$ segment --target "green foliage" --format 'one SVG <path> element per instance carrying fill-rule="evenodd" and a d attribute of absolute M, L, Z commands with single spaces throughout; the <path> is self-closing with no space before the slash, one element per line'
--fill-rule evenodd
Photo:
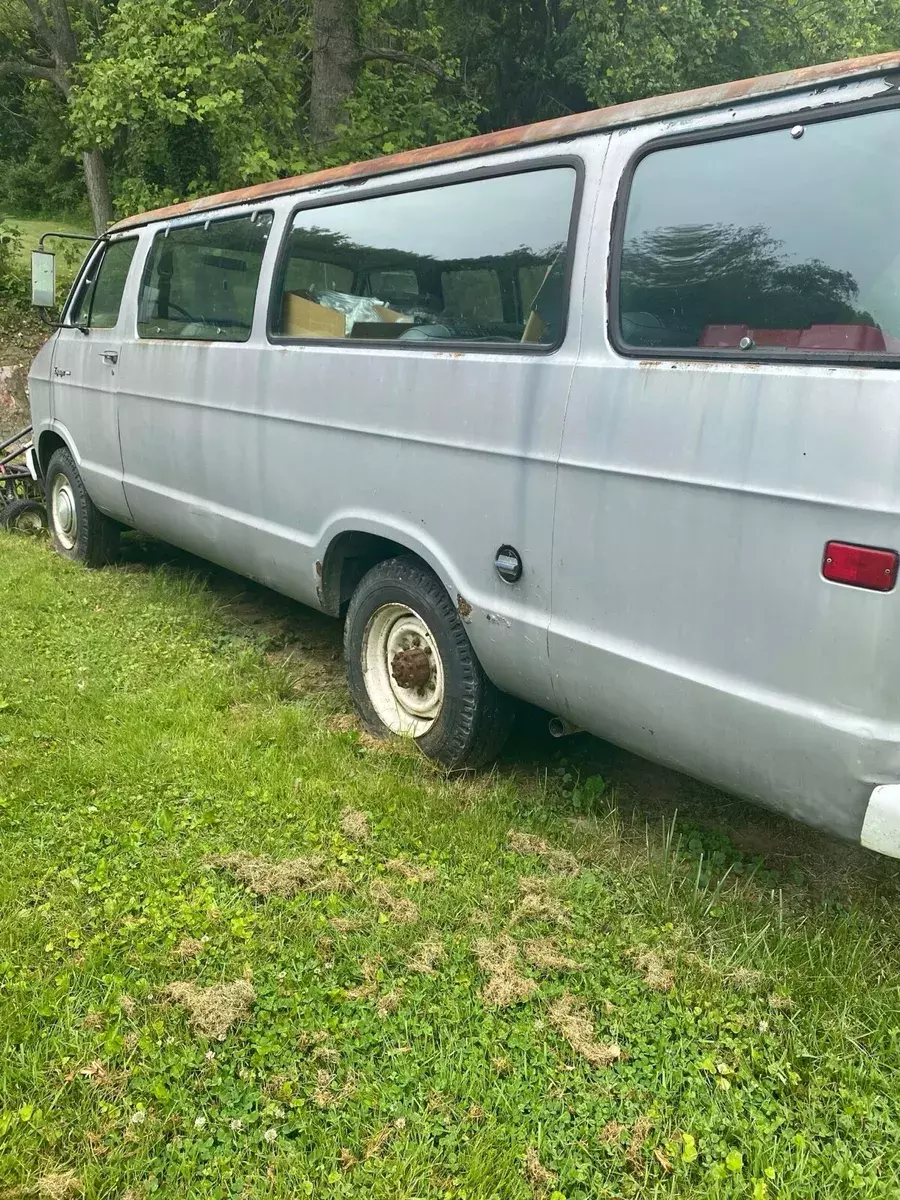
<path fill-rule="evenodd" d="M 113 149 L 119 164 L 119 207 L 128 210 L 275 177 L 282 165 L 282 147 L 289 144 L 294 112 L 287 59 L 268 52 L 240 11 L 228 3 L 205 9 L 188 0 L 123 0 L 111 14 L 102 35 L 81 68 L 79 89 L 71 106 L 74 146 L 96 144 Z"/>
<path fill-rule="evenodd" d="M 0 311 L 12 309 L 23 309 L 28 300 L 28 280 L 23 266 L 21 233 L 15 225 L 5 222 L 0 222 Z"/>

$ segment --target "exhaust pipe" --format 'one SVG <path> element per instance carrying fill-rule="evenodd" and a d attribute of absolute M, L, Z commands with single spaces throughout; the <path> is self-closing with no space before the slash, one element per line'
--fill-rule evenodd
<path fill-rule="evenodd" d="M 548 723 L 548 731 L 553 738 L 558 739 L 582 732 L 583 730 L 564 719 L 559 717 L 552 717 Z"/>

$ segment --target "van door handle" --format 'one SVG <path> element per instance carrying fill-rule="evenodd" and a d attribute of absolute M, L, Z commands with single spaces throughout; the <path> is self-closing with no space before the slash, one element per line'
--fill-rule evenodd
<path fill-rule="evenodd" d="M 99 357 L 108 365 L 113 366 L 117 364 L 118 358 L 118 352 L 107 350 L 99 352 Z"/>

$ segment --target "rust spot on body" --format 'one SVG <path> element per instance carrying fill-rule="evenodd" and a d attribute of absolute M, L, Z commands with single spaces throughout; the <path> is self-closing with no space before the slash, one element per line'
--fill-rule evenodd
<path fill-rule="evenodd" d="M 323 573 L 323 565 L 321 560 L 317 560 L 315 563 L 315 570 L 318 577 L 321 578 Z"/>
<path fill-rule="evenodd" d="M 276 196 L 340 184 L 521 147 L 572 138 L 580 135 L 729 106 L 753 98 L 819 87 L 854 77 L 873 76 L 900 69 L 900 50 L 881 54 L 803 68 L 634 101 L 459 140 L 246 187 L 161 208 L 123 219 L 111 228 L 114 232 L 159 220 L 179 217 L 234 205 L 255 203 Z"/>
<path fill-rule="evenodd" d="M 464 620 L 470 617 L 472 612 L 472 605 L 460 594 L 458 594 L 457 601 L 457 609 L 460 616 Z"/>

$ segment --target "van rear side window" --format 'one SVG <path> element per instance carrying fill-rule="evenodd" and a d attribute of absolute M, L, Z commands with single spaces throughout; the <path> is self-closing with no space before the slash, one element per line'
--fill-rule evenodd
<path fill-rule="evenodd" d="M 456 342 L 552 347 L 560 342 L 564 327 L 570 230 L 577 177 L 573 166 L 555 166 L 301 209 L 295 214 L 286 243 L 272 311 L 272 336 L 290 339 L 324 338 L 426 344 Z"/>
<path fill-rule="evenodd" d="M 246 342 L 250 335 L 259 274 L 272 219 L 271 212 L 256 212 L 250 215 L 176 227 L 155 235 L 144 272 L 139 300 L 138 333 L 141 338 L 160 338 Z"/>
<path fill-rule="evenodd" d="M 830 356 L 863 353 L 869 355 L 900 354 L 900 243 L 897 236 L 897 198 L 900 187 L 900 160 L 895 152 L 900 119 L 896 109 L 652 151 L 638 163 L 629 194 L 620 264 L 618 334 L 626 347 L 695 349 L 735 357 L 759 352 Z"/>

